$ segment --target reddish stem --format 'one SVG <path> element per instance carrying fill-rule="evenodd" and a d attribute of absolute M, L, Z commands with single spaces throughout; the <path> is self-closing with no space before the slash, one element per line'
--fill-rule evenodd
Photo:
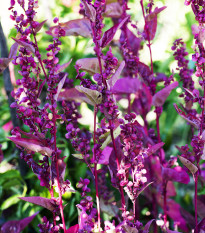
<path fill-rule="evenodd" d="M 52 185 L 50 191 L 49 189 L 51 197 L 52 199 L 54 196 L 53 191 L 53 187 Z M 55 227 L 56 225 L 55 212 L 53 212 L 53 221 Z"/>
<path fill-rule="evenodd" d="M 52 109 L 53 117 L 53 121 L 54 129 L 53 127 L 54 135 L 53 133 L 54 139 L 54 148 L 56 168 L 57 177 L 56 181 L 57 179 L 57 185 L 59 193 L 59 204 L 60 210 L 63 226 L 64 233 L 66 233 L 66 228 L 64 215 L 63 208 L 62 197 L 62 193 L 60 184 L 59 179 L 59 175 L 58 158 L 57 152 L 56 137 L 56 131 L 57 133 L 56 124 L 56 114 L 54 106 L 54 102 L 52 99 Z"/>
<path fill-rule="evenodd" d="M 140 0 L 140 4 L 142 9 L 143 16 L 145 24 L 145 32 L 146 30 L 148 44 L 147 45 L 149 49 L 150 55 L 151 68 L 151 72 L 153 75 L 153 61 L 152 57 L 151 44 L 150 39 L 149 30 L 147 26 L 146 18 L 144 10 L 143 1 L 144 0 Z"/>
<path fill-rule="evenodd" d="M 164 185 L 163 184 L 163 189 L 164 203 L 163 207 L 164 213 L 164 225 L 166 229 L 167 221 L 167 181 L 163 181 Z"/>
<path fill-rule="evenodd" d="M 117 169 L 120 170 L 120 167 L 119 156 L 117 152 L 115 141 L 114 136 L 112 125 L 112 121 L 110 119 L 109 121 L 110 133 L 113 145 L 115 155 L 116 159 Z M 121 201 L 123 212 L 125 212 L 126 211 L 125 200 L 123 188 L 121 185 L 119 188 L 121 197 Z"/>
<path fill-rule="evenodd" d="M 195 175 L 196 176 L 193 175 L 194 180 L 195 184 L 195 192 L 194 199 L 195 213 L 195 233 L 198 233 L 198 226 L 197 211 L 197 194 L 198 180 L 198 170 Z"/>
<path fill-rule="evenodd" d="M 98 227 L 100 231 L 101 228 L 100 211 L 99 192 L 98 187 L 98 182 L 97 167 L 96 158 L 95 151 L 96 135 L 96 119 L 97 111 L 97 107 L 95 104 L 94 111 L 94 132 L 93 139 L 94 145 L 93 152 L 94 168 L 94 176 L 95 180 L 96 194 L 97 211 L 98 213 Z"/>

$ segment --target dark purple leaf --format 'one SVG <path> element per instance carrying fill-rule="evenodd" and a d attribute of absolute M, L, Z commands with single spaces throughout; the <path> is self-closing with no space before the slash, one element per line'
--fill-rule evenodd
<path fill-rule="evenodd" d="M 155 221 L 155 219 L 151 219 L 153 220 L 148 221 L 145 226 L 143 232 L 144 233 L 149 233 L 149 229 L 153 221 Z"/>
<path fill-rule="evenodd" d="M 113 87 L 116 82 L 119 78 L 122 71 L 125 65 L 125 63 L 123 60 L 120 64 L 120 65 L 113 76 L 107 81 L 107 82 L 110 87 Z"/>
<path fill-rule="evenodd" d="M 20 138 L 13 136 L 12 137 L 8 137 L 9 139 L 15 143 L 15 144 L 24 148 L 27 150 L 36 152 L 44 154 L 48 156 L 51 156 L 52 152 L 52 149 L 51 149 L 43 144 L 42 140 L 33 139 L 27 138 Z"/>
<path fill-rule="evenodd" d="M 89 19 L 93 22 L 95 22 L 96 18 L 96 11 L 94 7 L 86 2 L 85 0 L 82 0 L 85 10 L 85 14 L 88 18 Z"/>
<path fill-rule="evenodd" d="M 198 231 L 197 232 L 195 227 L 194 233 L 205 233 L 205 217 L 198 223 L 197 227 Z"/>
<path fill-rule="evenodd" d="M 171 84 L 167 86 L 155 94 L 152 99 L 152 104 L 157 107 L 159 107 L 163 106 L 164 103 L 171 92 L 172 90 L 178 86 L 178 82 L 176 81 Z"/>
<path fill-rule="evenodd" d="M 8 58 L 14 58 L 12 57 L 16 56 L 18 49 L 19 44 L 17 43 L 15 43 L 11 46 Z"/>
<path fill-rule="evenodd" d="M 186 184 L 188 184 L 190 181 L 189 175 L 179 166 L 172 168 L 168 168 L 162 167 L 162 176 L 165 180 L 169 181 L 178 182 Z"/>
<path fill-rule="evenodd" d="M 69 62 L 62 65 L 60 65 L 56 66 L 55 73 L 56 74 L 60 73 L 61 72 L 69 66 L 72 61 L 72 58 Z"/>
<path fill-rule="evenodd" d="M 68 230 L 67 228 L 66 233 L 77 233 L 79 229 L 79 225 L 77 224 L 73 226 L 71 226 Z"/>
<path fill-rule="evenodd" d="M 66 73 L 64 76 L 60 81 L 57 88 L 57 92 L 54 96 L 54 99 L 57 101 L 59 94 L 60 93 L 63 86 L 65 82 L 67 75 Z"/>
<path fill-rule="evenodd" d="M 170 217 L 171 218 L 176 222 L 178 222 L 178 226 L 184 231 L 182 232 L 189 232 L 187 227 L 185 219 L 182 216 L 180 210 L 181 209 L 180 205 L 173 200 L 171 199 L 167 199 L 167 213 Z M 163 207 L 164 204 L 162 196 L 159 193 L 158 196 L 157 200 L 162 207 Z"/>
<path fill-rule="evenodd" d="M 51 199 L 38 196 L 33 196 L 31 197 L 19 197 L 19 199 L 35 204 L 45 208 L 51 211 L 51 212 L 55 210 L 57 205 L 57 203 L 53 200 Z"/>
<path fill-rule="evenodd" d="M 7 68 L 9 64 L 12 59 L 10 58 L 0 58 L 0 73 L 1 73 Z"/>
<path fill-rule="evenodd" d="M 142 39 L 137 37 L 134 33 L 127 28 L 125 29 L 126 31 L 123 30 L 121 34 L 120 40 L 125 40 L 126 37 L 127 39 L 127 44 L 129 48 L 130 48 L 134 55 L 138 56 L 139 54 L 138 55 L 140 48 L 141 50 L 141 43 Z"/>
<path fill-rule="evenodd" d="M 59 181 L 60 185 L 63 184 L 64 180 L 66 165 L 66 164 L 62 159 L 58 159 L 58 171 L 59 169 L 58 173 L 60 174 L 57 174 L 56 166 L 56 162 L 54 161 L 51 162 L 51 175 L 52 185 L 53 183 L 56 187 L 57 185 L 57 178 L 59 175 Z"/>
<path fill-rule="evenodd" d="M 98 164 L 102 164 L 107 165 L 109 164 L 109 159 L 113 149 L 112 147 L 106 146 L 102 152 L 102 154 L 98 162 Z"/>
<path fill-rule="evenodd" d="M 104 12 L 105 16 L 105 17 L 118 18 L 120 18 L 121 17 L 123 12 L 122 7 L 119 3 L 120 2 L 112 2 L 114 3 L 106 4 L 105 14 Z"/>
<path fill-rule="evenodd" d="M 22 41 L 18 39 L 13 38 L 11 38 L 15 41 L 21 46 L 25 48 L 30 51 L 30 52 L 35 53 L 35 49 L 34 46 L 24 41 Z"/>
<path fill-rule="evenodd" d="M 98 58 L 94 57 L 96 58 L 86 58 L 80 59 L 76 61 L 76 65 L 80 67 L 80 69 L 81 69 L 87 72 L 91 75 L 93 75 L 97 73 L 100 73 L 100 69 L 99 62 Z M 104 63 L 102 59 L 101 62 L 102 66 L 104 66 Z"/>
<path fill-rule="evenodd" d="M 145 64 L 141 62 L 139 62 L 138 65 L 137 70 L 138 68 L 138 72 L 142 78 L 143 79 L 146 81 L 151 74 L 151 72 L 149 66 L 148 66 Z"/>
<path fill-rule="evenodd" d="M 197 211 L 199 212 L 197 212 L 199 217 L 202 218 L 205 216 L 205 195 L 199 195 L 201 196 L 197 196 Z"/>
<path fill-rule="evenodd" d="M 34 30 L 34 32 L 35 34 L 40 31 L 43 26 L 46 22 L 48 20 L 45 20 L 40 23 L 39 22 L 37 26 Z"/>
<path fill-rule="evenodd" d="M 90 104 L 93 105 L 93 104 L 88 97 L 84 94 L 80 92 L 75 88 L 69 88 L 71 89 L 66 89 L 62 92 L 59 93 L 58 100 L 74 100 L 78 102 L 85 102 Z"/>
<path fill-rule="evenodd" d="M 175 103 L 174 105 L 175 109 L 180 116 L 185 119 L 185 120 L 196 128 L 199 129 L 200 125 L 200 120 L 196 117 L 194 115 L 190 115 L 190 114 L 185 115 L 185 113 L 180 109 L 179 108 Z"/>
<path fill-rule="evenodd" d="M 163 147 L 165 143 L 163 142 L 159 142 L 161 143 L 158 143 L 152 146 L 149 146 L 149 148 L 147 150 L 148 155 L 152 155 L 153 154 L 158 150 Z"/>
<path fill-rule="evenodd" d="M 131 79 L 133 78 L 120 78 L 122 79 L 118 79 L 112 89 L 112 93 L 117 94 L 128 94 L 135 93 L 139 90 L 140 86 L 140 82 L 139 79 L 135 78 Z"/>
<path fill-rule="evenodd" d="M 132 110 L 136 113 L 144 117 L 145 117 L 150 110 L 152 105 L 152 96 L 148 87 L 143 83 L 142 82 L 140 90 L 137 92 L 134 100 L 132 104 Z"/>
<path fill-rule="evenodd" d="M 169 233 L 179 233 L 181 232 L 175 231 L 174 231 L 167 229 L 166 232 Z"/>
<path fill-rule="evenodd" d="M 24 229 L 35 217 L 39 212 L 36 213 L 29 217 L 19 220 L 15 220 L 6 222 L 1 228 L 1 233 L 21 233 Z"/>
<path fill-rule="evenodd" d="M 79 19 L 73 20 L 63 23 L 61 23 L 59 24 L 62 30 L 63 29 L 65 32 L 65 36 L 79 36 L 88 37 L 92 37 L 92 31 L 91 24 L 89 19 L 83 18 L 84 19 Z M 58 36 L 59 31 L 59 27 L 57 26 L 53 26 L 55 27 L 51 27 L 46 33 L 55 37 Z"/>
<path fill-rule="evenodd" d="M 165 6 L 160 8 L 156 7 L 155 10 L 148 15 L 146 16 L 145 21 L 146 22 L 145 25 L 144 29 L 145 37 L 146 40 L 153 40 L 155 36 L 157 27 L 157 15 L 167 7 Z"/>
<path fill-rule="evenodd" d="M 101 40 L 101 47 L 103 48 L 109 44 L 112 40 L 115 35 L 115 34 L 117 31 L 117 30 L 121 28 L 126 21 L 127 21 L 128 17 L 127 17 L 123 19 L 120 23 L 115 25 L 111 28 L 106 31 L 103 35 L 102 39 Z"/>

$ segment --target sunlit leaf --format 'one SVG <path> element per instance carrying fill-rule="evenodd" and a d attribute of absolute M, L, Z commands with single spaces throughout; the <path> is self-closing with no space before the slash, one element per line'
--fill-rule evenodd
<path fill-rule="evenodd" d="M 57 206 L 57 203 L 52 199 L 47 198 L 38 196 L 33 196 L 31 197 L 19 197 L 19 199 L 24 200 L 24 201 L 32 203 L 45 208 L 51 211 L 51 212 L 55 210 Z"/>
<path fill-rule="evenodd" d="M 158 92 L 153 96 L 152 101 L 153 105 L 157 107 L 163 106 L 164 103 L 171 92 L 172 90 L 178 86 L 178 82 L 176 81 L 171 84 L 167 86 Z"/>
<path fill-rule="evenodd" d="M 83 3 L 85 10 L 85 14 L 88 18 L 89 19 L 93 22 L 95 22 L 96 18 L 96 11 L 94 7 L 90 4 L 88 4 L 85 0 L 81 0 Z"/>
<path fill-rule="evenodd" d="M 94 90 L 80 86 L 76 86 L 75 88 L 80 92 L 81 92 L 87 96 L 93 104 L 94 105 L 100 104 L 102 101 L 102 95 L 99 91 L 95 90 Z"/>
<path fill-rule="evenodd" d="M 192 174 L 195 174 L 198 170 L 198 168 L 191 162 L 187 159 L 183 157 L 178 155 L 178 157 L 184 166 L 186 166 Z"/>
<path fill-rule="evenodd" d="M 120 29 L 127 20 L 129 18 L 127 17 L 123 19 L 120 23 L 115 25 L 111 28 L 106 31 L 103 35 L 102 39 L 101 40 L 101 47 L 103 48 L 109 44 L 112 40 L 116 33 L 118 29 Z"/>

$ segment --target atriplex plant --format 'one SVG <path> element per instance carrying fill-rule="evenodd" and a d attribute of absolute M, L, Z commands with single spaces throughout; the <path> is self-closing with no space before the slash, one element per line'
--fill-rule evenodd
<path fill-rule="evenodd" d="M 205 0 L 194 0 L 186 1 L 187 5 L 191 4 L 194 13 L 200 26 L 192 26 L 195 40 L 193 60 L 196 65 L 196 75 L 201 88 L 195 90 L 195 84 L 192 78 L 194 71 L 189 69 L 185 45 L 181 38 L 176 40 L 172 48 L 174 56 L 178 63 L 180 82 L 183 86 L 184 105 L 181 104 L 182 111 L 175 103 L 174 108 L 192 127 L 191 149 L 186 145 L 178 148 L 182 155 L 178 156 L 184 167 L 178 166 L 177 157 L 166 158 L 163 148 L 164 144 L 160 136 L 160 117 L 163 111 L 163 106 L 171 91 L 180 85 L 174 78 L 172 73 L 169 77 L 161 73 L 155 73 L 152 56 L 152 42 L 155 36 L 157 27 L 157 15 L 164 11 L 166 7 L 154 7 L 154 2 L 150 0 L 147 5 L 140 0 L 141 10 L 144 20 L 144 29 L 141 33 L 127 13 L 128 9 L 128 0 L 111 1 L 99 0 L 82 0 L 80 12 L 83 17 L 60 24 L 58 17 L 53 19 L 54 25 L 46 32 L 53 37 L 53 41 L 47 48 L 47 57 L 43 59 L 40 53 L 36 36 L 42 28 L 46 21 L 40 23 L 36 21 L 37 1 L 11 0 L 11 19 L 15 21 L 15 26 L 17 33 L 14 44 L 11 48 L 9 58 L 1 58 L 1 67 L 2 71 L 11 60 L 17 67 L 22 78 L 17 80 L 18 90 L 12 93 L 16 101 L 10 106 L 17 109 L 18 118 L 29 127 L 29 132 L 25 132 L 18 128 L 13 129 L 11 139 L 21 151 L 21 156 L 31 168 L 40 181 L 41 186 L 48 188 L 51 198 L 36 197 L 20 197 L 22 200 L 39 205 L 50 210 L 53 214 L 52 222 L 44 216 L 38 230 L 43 233 L 50 232 L 54 233 L 61 232 L 67 233 L 76 232 L 132 232 L 136 233 L 159 232 L 177 232 L 178 228 L 185 232 L 189 232 L 188 213 L 179 206 L 171 197 L 176 195 L 173 182 L 188 184 L 190 180 L 187 170 L 192 173 L 195 184 L 194 206 L 195 210 L 195 233 L 199 233 L 205 231 L 205 217 L 198 221 L 197 210 L 197 201 L 198 179 L 204 185 L 204 178 L 201 174 L 200 161 L 205 159 L 204 143 L 205 139 L 204 105 L 205 91 L 205 52 L 203 44 L 205 38 L 204 17 Z M 90 172 L 90 178 L 81 178 L 76 187 L 81 189 L 81 200 L 77 207 L 79 211 L 79 223 L 67 229 L 69 219 L 65 219 L 62 195 L 66 192 L 75 192 L 68 180 L 64 180 L 66 165 L 57 144 L 57 132 L 60 124 L 64 124 L 67 132 L 65 136 L 71 143 L 76 152 L 73 156 L 85 162 Z M 88 37 L 93 40 L 95 57 L 79 59 L 75 65 L 80 85 L 74 87 L 72 82 L 64 71 L 69 65 L 71 61 L 60 66 L 58 56 L 61 43 L 60 38 L 66 36 L 79 36 Z M 94 129 L 92 133 L 78 125 L 78 120 L 81 116 L 78 110 L 81 102 L 85 102 L 93 108 L 94 114 L 93 125 Z M 147 203 L 152 205 L 150 220 L 146 223 L 140 221 L 140 205 L 137 198 L 142 192 Z M 24 220 L 8 222 L 2 228 L 2 233 L 8 232 L 15 228 L 19 233 L 34 216 Z M 150 53 L 150 67 L 139 60 L 139 55 L 142 45 L 148 46 Z M 146 118 L 152 107 L 156 114 L 156 132 L 150 127 Z M 129 108 L 118 111 L 117 102 L 121 99 L 127 99 Z M 104 32 L 104 17 L 112 18 L 113 26 Z M 89 179 L 93 179 L 95 184 L 95 200 L 90 196 Z M 121 53 L 121 59 L 117 59 L 112 52 L 112 46 L 118 46 Z M 119 191 L 120 203 L 116 201 L 110 184 Z M 121 32 L 119 40 L 116 44 L 112 42 L 117 30 Z M 21 15 L 15 9 L 15 4 L 19 4 L 24 11 Z M 40 99 L 45 88 L 47 92 L 46 103 Z M 104 221 L 102 212 L 107 212 L 111 221 Z M 157 83 L 163 83 L 164 87 L 158 92 Z M 143 125 L 138 122 L 137 114 L 143 118 Z M 194 103 L 198 103 L 201 111 L 197 112 Z M 169 230 L 173 222 L 175 231 Z M 163 213 L 159 213 L 160 206 Z M 61 217 L 62 224 L 58 223 Z M 158 220 L 159 225 L 153 220 Z M 97 124 L 97 115 L 99 120 Z"/>

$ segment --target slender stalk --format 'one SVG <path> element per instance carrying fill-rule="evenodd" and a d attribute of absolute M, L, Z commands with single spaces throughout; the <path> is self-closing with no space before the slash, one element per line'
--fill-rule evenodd
<path fill-rule="evenodd" d="M 198 226 L 197 211 L 197 195 L 198 181 L 198 170 L 195 175 L 193 175 L 194 180 L 195 184 L 195 192 L 194 199 L 195 213 L 195 233 L 198 233 Z"/>
<path fill-rule="evenodd" d="M 53 187 L 52 185 L 50 190 L 49 191 L 52 199 L 54 197 L 53 188 Z M 53 212 L 53 221 L 55 227 L 56 225 L 56 221 L 55 212 Z"/>
<path fill-rule="evenodd" d="M 150 55 L 151 68 L 151 72 L 153 75 L 153 61 L 152 56 L 151 43 L 150 39 L 149 30 L 147 26 L 146 18 L 143 4 L 143 0 L 140 0 L 140 4 L 142 9 L 143 16 L 145 24 L 145 32 L 146 30 L 148 44 L 147 45 L 149 49 Z"/>
<path fill-rule="evenodd" d="M 53 121 L 53 125 L 54 129 L 53 127 L 54 135 L 53 133 L 54 139 L 54 148 L 55 158 L 55 162 L 57 177 L 57 185 L 59 193 L 59 204 L 60 210 L 63 226 L 64 233 L 66 233 L 66 228 L 64 215 L 63 208 L 62 197 L 62 193 L 60 184 L 59 179 L 59 175 L 58 158 L 57 152 L 56 137 L 56 131 L 57 133 L 56 124 L 56 114 L 54 106 L 54 102 L 52 99 L 52 105 Z"/>
<path fill-rule="evenodd" d="M 94 145 L 93 152 L 94 168 L 94 176 L 95 180 L 96 196 L 97 209 L 98 217 L 98 226 L 99 230 L 101 229 L 101 225 L 100 212 L 100 205 L 99 198 L 98 181 L 97 169 L 96 156 L 95 151 L 96 135 L 96 119 L 97 111 L 97 107 L 95 104 L 94 111 L 94 130 L 93 141 Z"/>
<path fill-rule="evenodd" d="M 110 133 L 113 145 L 114 151 L 116 157 L 117 169 L 119 170 L 120 168 L 119 157 L 116 146 L 115 142 L 114 135 L 112 127 L 112 121 L 110 120 L 109 119 Z M 125 200 L 123 188 L 121 185 L 119 188 L 121 197 L 121 201 L 123 212 L 125 212 L 126 211 Z"/>
<path fill-rule="evenodd" d="M 166 229 L 167 221 L 167 181 L 163 181 L 164 185 L 163 186 L 163 190 L 164 202 L 163 206 L 164 214 L 164 225 Z"/>

